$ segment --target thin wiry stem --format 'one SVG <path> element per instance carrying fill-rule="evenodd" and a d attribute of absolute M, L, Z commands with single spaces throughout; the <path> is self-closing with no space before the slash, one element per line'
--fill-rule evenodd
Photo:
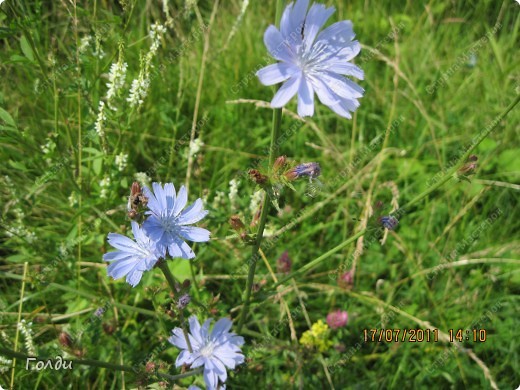
<path fill-rule="evenodd" d="M 250 304 L 251 294 L 256 266 L 256 263 L 258 259 L 260 246 L 263 238 L 263 234 L 270 206 L 270 202 L 269 195 L 266 191 L 261 211 L 261 214 L 256 239 L 252 251 L 252 255 L 249 261 L 249 267 L 248 276 L 246 284 L 246 289 L 244 294 L 243 305 L 237 329 L 237 332 L 240 333 L 248 313 Z M 270 146 L 269 151 L 269 162 L 268 167 L 270 175 L 278 147 L 277 141 L 281 123 L 282 113 L 283 113 L 282 108 L 276 108 L 273 113 L 273 121 Z M 279 25 L 284 0 L 277 0 L 276 7 L 276 15 L 275 19 Z"/>
<path fill-rule="evenodd" d="M 175 279 L 169 269 L 168 265 L 166 261 L 160 261 L 159 266 L 163 273 L 173 293 L 176 294 L 177 292 Z M 188 347 L 189 352 L 191 353 L 193 352 L 188 333 L 186 326 L 183 310 L 179 309 L 179 314 L 181 325 L 182 330 Z"/>
<path fill-rule="evenodd" d="M 253 246 L 252 253 L 249 263 L 249 268 L 246 289 L 244 293 L 244 304 L 241 312 L 237 330 L 240 333 L 249 309 L 251 293 L 253 284 L 257 261 L 259 257 L 259 251 L 262 240 L 268 213 L 270 206 L 270 198 L 268 193 L 266 192 L 264 197 L 258 229 L 255 242 Z M 281 123 L 282 109 L 280 108 L 273 111 L 273 123 L 269 153 L 269 170 L 271 170 L 277 149 L 276 141 L 279 133 Z"/>
<path fill-rule="evenodd" d="M 20 301 L 18 313 L 18 317 L 16 330 L 14 347 L 16 352 L 18 341 L 19 331 L 20 327 L 19 325 L 21 321 L 22 305 L 23 306 L 25 287 L 25 283 L 28 267 L 28 263 L 25 261 L 24 266 L 22 281 L 22 285 L 20 295 Z M 16 361 L 16 357 L 13 356 L 11 377 L 10 388 L 14 388 L 14 381 Z"/>

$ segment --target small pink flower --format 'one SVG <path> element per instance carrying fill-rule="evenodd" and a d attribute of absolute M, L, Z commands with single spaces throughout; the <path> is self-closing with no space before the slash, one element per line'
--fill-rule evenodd
<path fill-rule="evenodd" d="M 348 315 L 346 311 L 339 310 L 328 313 L 326 321 L 329 326 L 329 327 L 333 329 L 337 329 L 346 325 L 348 320 Z"/>
<path fill-rule="evenodd" d="M 353 285 L 353 274 L 352 270 L 348 270 L 350 271 L 345 272 L 338 277 L 338 285 L 342 288 L 349 290 L 352 289 Z"/>

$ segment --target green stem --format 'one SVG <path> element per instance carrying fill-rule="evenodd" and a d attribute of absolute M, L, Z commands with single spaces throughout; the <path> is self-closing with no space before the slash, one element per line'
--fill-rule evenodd
<path fill-rule="evenodd" d="M 106 368 L 119 371 L 127 371 L 136 373 L 139 372 L 138 368 L 135 366 L 120 365 L 91 359 L 70 359 L 72 362 L 72 366 L 77 365 L 83 365 L 101 368 Z M 48 357 L 26 355 L 26 354 L 14 351 L 6 348 L 0 347 L 0 355 L 6 356 L 11 358 L 24 360 L 27 362 L 27 358 L 34 358 L 38 361 L 51 361 L 54 365 L 58 359 Z M 185 373 L 177 375 L 171 375 L 157 372 L 150 374 L 160 378 L 171 380 L 176 380 L 202 373 L 203 369 L 202 367 Z"/>
<path fill-rule="evenodd" d="M 263 234 L 271 202 L 268 192 L 266 190 L 264 197 L 258 229 L 255 242 L 252 249 L 252 254 L 249 263 L 249 268 L 247 281 L 243 299 L 244 304 L 243 305 L 237 329 L 237 332 L 240 333 L 249 310 L 251 294 L 257 262 L 259 256 L 258 252 L 263 238 Z M 274 162 L 275 156 L 278 148 L 277 141 L 281 123 L 282 113 L 282 108 L 276 108 L 273 113 L 273 122 L 270 147 L 269 150 L 269 173 L 271 173 L 272 166 Z"/>
<path fill-rule="evenodd" d="M 165 276 L 170 288 L 174 295 L 178 294 L 177 293 L 176 282 L 174 277 L 168 267 L 167 261 L 160 261 L 159 266 Z M 189 352 L 191 353 L 193 352 L 188 333 L 184 316 L 183 309 L 179 309 L 179 314 L 181 325 L 183 332 L 188 348 Z"/>

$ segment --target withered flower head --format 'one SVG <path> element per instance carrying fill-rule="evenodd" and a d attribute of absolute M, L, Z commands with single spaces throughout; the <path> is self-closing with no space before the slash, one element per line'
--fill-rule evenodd
<path fill-rule="evenodd" d="M 148 202 L 148 198 L 142 193 L 142 189 L 138 182 L 133 182 L 131 188 L 131 194 L 130 194 L 127 206 L 128 213 L 131 218 L 131 211 L 134 211 L 136 216 L 139 207 L 145 207 Z"/>
<path fill-rule="evenodd" d="M 69 334 L 65 332 L 61 332 L 59 335 L 58 339 L 61 345 L 67 348 L 71 348 L 73 345 L 73 341 L 72 337 Z"/>
<path fill-rule="evenodd" d="M 255 169 L 250 169 L 248 172 L 251 180 L 258 184 L 264 184 L 267 182 L 268 178 L 266 175 L 264 175 L 259 171 Z"/>
<path fill-rule="evenodd" d="M 279 156 L 275 161 L 273 167 L 273 169 L 276 173 L 281 167 L 282 169 L 285 165 L 287 160 L 286 157 L 286 156 Z"/>
<path fill-rule="evenodd" d="M 477 165 L 478 158 L 476 155 L 473 155 L 469 156 L 466 162 L 458 171 L 459 176 L 468 176 L 474 174 L 477 168 L 478 163 Z"/>
<path fill-rule="evenodd" d="M 291 270 L 292 262 L 288 254 L 288 251 L 284 251 L 282 255 L 278 258 L 276 264 L 278 273 L 288 274 Z"/>
<path fill-rule="evenodd" d="M 241 232 L 245 229 L 245 226 L 238 215 L 234 215 L 230 217 L 229 222 L 229 223 L 234 230 L 240 233 Z"/>

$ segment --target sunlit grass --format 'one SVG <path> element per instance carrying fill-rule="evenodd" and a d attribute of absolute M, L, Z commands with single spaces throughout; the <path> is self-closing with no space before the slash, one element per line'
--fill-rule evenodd
<path fill-rule="evenodd" d="M 168 287 L 158 269 L 146 274 L 138 288 L 108 278 L 101 257 L 107 251 L 106 234 L 127 230 L 126 201 L 136 172 L 146 172 L 153 181 L 185 183 L 191 132 L 205 143 L 191 162 L 190 199 L 203 198 L 210 212 L 207 224 L 214 240 L 194 247 L 197 257 L 191 270 L 188 262 L 174 259 L 171 269 L 179 280 L 196 276 L 196 299 L 211 307 L 212 316 L 238 318 L 250 251 L 234 234 L 227 222 L 230 216 L 238 213 L 248 225 L 253 216 L 249 208 L 254 186 L 245 173 L 260 158 L 267 159 L 272 110 L 252 104 L 229 104 L 238 99 L 272 100 L 273 89 L 261 86 L 253 72 L 267 64 L 262 32 L 275 18 L 274 2 L 251 1 L 235 34 L 227 41 L 242 6 L 242 1 L 220 2 L 210 33 L 201 88 L 198 92 L 204 46 L 204 28 L 210 21 L 213 1 L 189 7 L 181 1 L 170 1 L 171 22 L 154 57 L 150 88 L 142 106 L 131 110 L 126 100 L 131 81 L 139 76 L 140 56 L 150 50 L 148 31 L 153 22 L 167 23 L 162 5 L 126 2 L 127 6 L 100 1 L 77 4 L 77 40 L 73 4 L 32 2 L 15 5 L 17 17 L 6 0 L 1 12 L 0 115 L 2 221 L 0 318 L 7 348 L 14 349 L 18 311 L 33 324 L 34 340 L 39 355 L 78 357 L 137 367 L 148 360 L 166 363 L 163 371 L 175 375 L 176 348 L 164 342 L 179 320 L 166 316 Z M 330 380 L 336 388 L 490 387 L 485 369 L 500 388 L 517 388 L 519 381 L 518 342 L 514 337 L 518 323 L 518 178 L 518 107 L 477 147 L 478 169 L 470 182 L 452 180 L 412 208 L 381 246 L 378 236 L 365 235 L 364 244 L 355 241 L 285 287 L 284 300 L 255 302 L 243 333 L 247 340 L 245 354 L 253 359 L 231 375 L 228 386 L 327 388 Z M 352 121 L 342 120 L 320 104 L 314 117 L 303 124 L 286 113 L 281 130 L 291 135 L 280 146 L 280 153 L 299 162 L 317 161 L 322 167 L 321 188 L 313 197 L 305 196 L 309 183 L 296 183 L 297 192 L 285 191 L 280 202 L 282 213 L 271 212 L 266 234 L 284 231 L 263 253 L 273 269 L 279 256 L 287 249 L 295 271 L 361 231 L 367 210 L 383 202 L 374 219 L 411 200 L 429 187 L 438 173 L 450 168 L 465 149 L 519 93 L 518 51 L 519 9 L 515 2 L 469 4 L 402 2 L 384 6 L 371 2 L 338 3 L 334 20 L 350 19 L 363 49 L 356 62 L 365 72 L 365 95 Z M 488 331 L 485 343 L 464 342 L 483 362 L 485 370 L 465 352 L 452 352 L 448 343 L 363 343 L 363 329 L 422 329 L 427 323 L 445 333 L 450 329 L 478 327 Z M 24 360 L 18 359 L 13 382 L 20 388 L 53 387 L 58 376 L 73 388 L 133 387 L 139 379 L 134 374 L 86 366 L 69 371 L 26 372 Z M 336 347 L 320 355 L 302 347 L 298 341 L 311 324 L 338 308 L 349 311 L 348 327 L 331 334 Z M 100 100 L 106 95 L 109 66 L 118 59 L 120 46 L 128 66 L 127 83 L 106 120 L 104 140 L 94 132 Z M 349 268 L 357 258 L 352 291 L 338 290 L 334 272 L 341 266 Z M 272 274 L 261 260 L 254 280 L 266 290 L 273 286 Z M 79 337 L 77 346 L 65 351 L 57 338 L 62 330 Z M 229 181 L 240 180 L 236 201 L 229 200 Z M 28 263 L 29 282 L 20 301 L 24 263 Z M 78 55 L 76 42 L 90 35 L 90 46 Z M 399 124 L 390 132 L 385 151 L 381 151 L 385 131 L 395 119 Z M 128 165 L 119 171 L 115 161 L 118 154 L 128 154 Z M 0 373 L 0 386 L 9 386 L 12 370 Z M 100 321 L 91 321 L 98 306 L 108 308 Z M 111 182 L 103 188 L 100 183 L 109 176 Z M 193 378 L 178 382 L 187 387 Z M 296 112 L 294 101 L 286 108 Z"/>

